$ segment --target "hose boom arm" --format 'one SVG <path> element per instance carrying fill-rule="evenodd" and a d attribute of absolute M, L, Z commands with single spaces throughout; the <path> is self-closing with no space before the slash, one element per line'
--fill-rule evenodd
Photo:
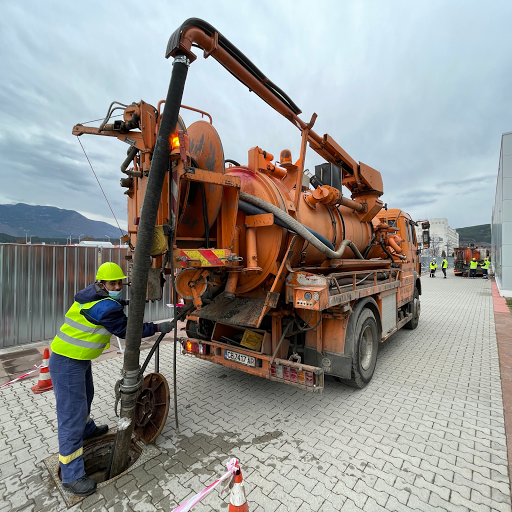
<path fill-rule="evenodd" d="M 298 117 L 302 110 L 280 89 L 272 82 L 237 48 L 211 25 L 199 18 L 190 18 L 181 25 L 171 36 L 167 45 L 166 58 L 173 57 L 180 54 L 184 54 L 192 61 L 196 59 L 196 55 L 191 51 L 192 47 L 200 47 L 204 52 L 204 57 L 212 56 L 216 60 L 234 76 L 273 108 L 296 126 L 299 130 L 303 131 L 309 127 L 307 123 Z M 359 164 L 328 134 L 321 136 L 309 129 L 307 138 L 311 148 L 327 161 L 336 165 L 343 169 L 344 184 L 354 193 L 359 194 L 375 193 L 382 194 L 382 180 L 379 172 L 364 164 Z"/>

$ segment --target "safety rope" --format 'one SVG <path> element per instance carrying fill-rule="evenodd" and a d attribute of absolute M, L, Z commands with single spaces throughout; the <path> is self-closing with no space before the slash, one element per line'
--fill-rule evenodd
<path fill-rule="evenodd" d="M 95 172 L 88 156 L 78 136 L 77 135 L 77 139 L 80 144 L 81 147 L 87 160 L 99 186 L 103 194 L 112 214 L 115 220 L 120 231 L 122 236 L 124 236 L 123 230 L 121 229 L 118 221 L 111 206 L 105 193 L 97 176 Z"/>
<path fill-rule="evenodd" d="M 100 121 L 104 121 L 104 117 L 97 119 L 84 122 L 78 124 L 83 125 L 88 124 L 94 122 Z M 124 115 L 125 114 L 120 114 L 116 115 L 110 116 L 110 118 L 120 117 Z"/>

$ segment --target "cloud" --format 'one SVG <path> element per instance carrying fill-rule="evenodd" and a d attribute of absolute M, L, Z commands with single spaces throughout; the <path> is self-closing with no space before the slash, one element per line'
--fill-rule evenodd
<path fill-rule="evenodd" d="M 493 203 L 501 133 L 512 130 L 512 81 L 510 23 L 512 5 L 504 0 L 484 3 L 450 2 L 349 2 L 325 1 L 318 5 L 299 1 L 276 2 L 248 0 L 242 3 L 197 1 L 187 4 L 159 0 L 145 10 L 135 1 L 97 3 L 94 9 L 80 2 L 6 2 L 0 20 L 0 35 L 2 74 L 0 78 L 0 149 L 4 172 L 0 201 L 46 204 L 92 213 L 113 220 L 110 211 L 82 152 L 70 131 L 75 123 L 103 117 L 112 100 L 128 103 L 142 99 L 155 105 L 166 96 L 172 65 L 163 56 L 169 35 L 187 18 L 200 15 L 233 43 L 300 106 L 307 122 L 314 111 L 319 115 L 314 130 L 321 135 L 328 132 L 355 159 L 366 163 L 383 173 L 384 200 L 391 207 L 405 207 L 415 218 L 446 217 L 453 226 L 489 223 Z M 190 67 L 182 103 L 209 111 L 221 137 L 226 157 L 246 163 L 248 148 L 258 145 L 275 155 L 287 147 L 297 159 L 300 148 L 300 132 L 225 71 L 212 57 L 205 60 L 197 49 L 198 59 Z M 83 136 L 81 140 L 117 216 L 126 221 L 126 197 L 119 185 L 119 167 L 126 154 L 126 145 L 106 137 Z M 312 171 L 323 160 L 308 148 L 306 167 Z M 188 111 L 183 115 L 188 125 L 200 117 Z M 468 194 L 478 200 L 478 209 L 467 200 Z M 137 12 L 137 29 L 132 13 Z"/>

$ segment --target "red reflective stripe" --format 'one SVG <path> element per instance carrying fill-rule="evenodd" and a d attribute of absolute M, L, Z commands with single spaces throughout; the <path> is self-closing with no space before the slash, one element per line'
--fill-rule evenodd
<path fill-rule="evenodd" d="M 221 266 L 225 264 L 222 260 L 220 260 L 216 254 L 211 250 L 202 250 L 201 252 L 204 258 L 205 257 L 212 265 L 217 266 Z"/>

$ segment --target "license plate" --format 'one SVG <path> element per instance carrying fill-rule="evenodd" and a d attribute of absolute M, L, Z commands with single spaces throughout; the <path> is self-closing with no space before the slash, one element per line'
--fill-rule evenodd
<path fill-rule="evenodd" d="M 254 357 L 227 350 L 225 352 L 225 359 L 239 363 L 248 366 L 255 367 L 256 361 Z"/>

